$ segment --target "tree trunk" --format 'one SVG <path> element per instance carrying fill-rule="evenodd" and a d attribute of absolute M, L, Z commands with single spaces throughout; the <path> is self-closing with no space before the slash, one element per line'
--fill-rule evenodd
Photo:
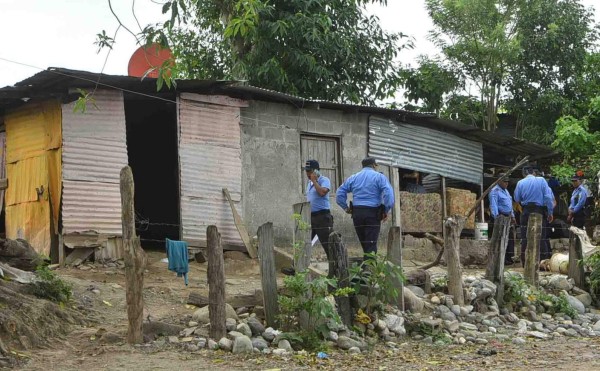
<path fill-rule="evenodd" d="M 134 190 L 134 184 L 132 172 L 130 167 L 126 166 L 121 170 L 120 177 L 120 187 L 122 207 L 122 227 L 126 281 L 126 295 L 128 323 L 127 341 L 131 344 L 139 344 L 143 342 L 143 310 L 144 306 L 143 295 L 143 291 L 144 273 L 146 265 L 146 256 L 141 247 L 139 238 L 136 236 L 135 225 Z"/>
<path fill-rule="evenodd" d="M 387 255 L 387 259 L 392 263 L 402 268 L 402 246 L 401 248 L 402 240 L 401 227 L 396 226 L 390 228 L 388 236 Z M 404 310 L 404 297 L 403 292 L 404 286 L 402 281 L 394 279 L 394 287 L 396 288 L 398 295 L 396 301 L 388 304 L 395 305 L 402 310 Z"/>
<path fill-rule="evenodd" d="M 581 241 L 578 236 L 571 232 L 570 235 L 569 253 L 568 276 L 569 278 L 573 278 L 576 286 L 582 290 L 586 290 L 586 284 L 585 280 L 584 267 L 581 263 L 583 259 L 583 254 Z"/>
<path fill-rule="evenodd" d="M 278 301 L 277 282 L 274 255 L 273 223 L 269 222 L 264 224 L 258 229 L 259 249 L 258 254 L 260 262 L 261 278 L 264 300 L 265 314 L 267 325 L 274 328 L 278 328 L 278 318 L 279 312 Z"/>
<path fill-rule="evenodd" d="M 525 281 L 532 286 L 537 286 L 539 281 L 539 269 L 540 249 L 540 245 L 542 233 L 542 215 L 538 213 L 533 213 L 529 215 L 527 235 L 527 245 L 525 257 L 524 274 Z"/>
<path fill-rule="evenodd" d="M 338 284 L 338 288 L 345 288 L 350 287 L 348 267 L 348 258 L 347 251 L 342 242 L 340 233 L 332 232 L 329 238 L 333 272 L 333 276 L 337 278 Z M 344 324 L 349 327 L 351 326 L 353 321 L 351 308 L 350 305 L 350 298 L 347 296 L 336 296 L 335 298 L 337 305 L 339 314 Z"/>
<path fill-rule="evenodd" d="M 462 270 L 460 262 L 460 236 L 466 219 L 462 216 L 459 215 L 449 216 L 445 222 L 444 228 L 446 229 L 446 237 L 444 245 L 445 259 L 448 270 L 448 293 L 454 297 L 454 303 L 460 305 L 464 305 L 464 297 L 462 275 Z"/>
<path fill-rule="evenodd" d="M 506 248 L 508 243 L 511 218 L 507 216 L 500 215 L 495 220 L 492 238 L 490 242 L 488 256 L 488 263 L 486 271 L 486 278 L 497 285 L 496 299 L 497 305 L 502 305 L 504 293 L 504 264 L 506 252 Z"/>

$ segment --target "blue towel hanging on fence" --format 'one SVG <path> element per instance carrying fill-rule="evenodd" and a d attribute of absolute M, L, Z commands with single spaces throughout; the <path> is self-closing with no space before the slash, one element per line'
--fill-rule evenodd
<path fill-rule="evenodd" d="M 187 242 L 183 241 L 174 241 L 166 238 L 166 249 L 168 260 L 168 269 L 171 271 L 176 272 L 178 277 L 184 277 L 184 281 L 186 286 L 188 285 L 188 274 L 189 270 L 188 259 L 188 246 Z"/>

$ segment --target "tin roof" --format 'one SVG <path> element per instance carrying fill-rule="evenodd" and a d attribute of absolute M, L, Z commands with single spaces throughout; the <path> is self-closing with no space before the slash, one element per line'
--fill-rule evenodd
<path fill-rule="evenodd" d="M 437 118 L 434 114 L 415 112 L 391 108 L 309 99 L 267 89 L 247 85 L 241 81 L 205 80 L 177 80 L 176 90 L 163 89 L 160 93 L 156 91 L 156 79 L 150 78 L 141 79 L 137 77 L 101 74 L 90 72 L 51 67 L 11 86 L 0 88 L 0 115 L 6 110 L 24 104 L 28 99 L 55 97 L 68 100 L 76 97 L 78 93 L 68 90 L 73 88 L 92 89 L 96 86 L 123 90 L 127 92 L 155 97 L 175 94 L 174 90 L 207 94 L 220 94 L 250 100 L 259 100 L 290 104 L 300 108 L 317 108 L 357 112 L 383 116 L 403 122 L 429 127 L 436 130 L 448 132 L 463 138 L 482 143 L 485 149 L 508 156 L 531 155 L 533 160 L 556 156 L 557 152 L 546 146 L 486 131 L 454 121 Z"/>

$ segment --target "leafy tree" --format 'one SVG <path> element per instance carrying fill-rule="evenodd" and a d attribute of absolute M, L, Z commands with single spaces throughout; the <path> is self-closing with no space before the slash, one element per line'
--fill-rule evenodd
<path fill-rule="evenodd" d="M 588 103 L 588 113 L 580 119 L 572 116 L 563 116 L 557 120 L 555 131 L 555 139 L 551 146 L 562 153 L 563 158 L 562 162 L 553 166 L 552 169 L 553 173 L 563 180 L 567 180 L 571 176 L 578 170 L 583 170 L 585 174 L 596 176 L 600 170 L 600 133 L 589 131 L 589 120 L 600 117 L 600 96 L 597 96 Z"/>
<path fill-rule="evenodd" d="M 427 0 L 426 4 L 429 14 L 433 21 L 435 28 L 431 35 L 433 39 L 442 50 L 447 59 L 458 66 L 468 79 L 476 85 L 480 92 L 480 99 L 485 108 L 483 129 L 494 131 L 496 126 L 499 103 L 509 69 L 516 59 L 519 51 L 519 42 L 517 36 L 517 18 L 520 2 L 515 0 Z"/>
<path fill-rule="evenodd" d="M 379 24 L 378 17 L 366 15 L 365 6 L 370 3 L 386 4 L 386 0 L 168 0 L 163 7 L 163 13 L 170 16 L 164 23 L 147 26 L 139 37 L 148 43 L 156 42 L 173 50 L 176 61 L 175 67 L 170 67 L 174 77 L 209 79 L 225 79 L 246 80 L 253 85 L 317 99 L 340 100 L 361 103 L 370 103 L 393 95 L 401 82 L 395 59 L 403 48 L 412 46 L 403 34 L 385 32 Z"/>
<path fill-rule="evenodd" d="M 578 94 L 577 90 L 586 87 L 577 85 L 577 80 L 572 77 L 580 75 L 585 67 L 588 51 L 596 40 L 596 33 L 593 27 L 593 13 L 582 5 L 579 0 L 530 0 L 521 5 L 517 21 L 517 29 L 520 45 L 518 56 L 510 71 L 507 88 L 511 94 L 506 105 L 517 118 L 519 132 L 525 130 L 528 125 L 532 125 L 551 133 L 553 130 L 552 125 L 561 115 L 570 113 L 569 108 Z M 586 97 L 582 102 L 588 102 L 594 95 Z"/>
<path fill-rule="evenodd" d="M 471 126 L 478 127 L 483 127 L 485 108 L 481 101 L 473 96 L 456 94 L 452 94 L 447 100 L 444 108 L 441 114 L 441 117 L 458 121 Z"/>
<path fill-rule="evenodd" d="M 443 65 L 441 62 L 424 57 L 419 57 L 419 68 L 410 68 L 404 69 L 401 73 L 401 77 L 403 81 L 403 85 L 406 90 L 404 96 L 411 102 L 417 103 L 422 100 L 422 110 L 435 113 L 439 116 L 444 103 L 444 96 L 449 93 L 454 91 L 461 86 L 461 81 L 457 73 Z"/>

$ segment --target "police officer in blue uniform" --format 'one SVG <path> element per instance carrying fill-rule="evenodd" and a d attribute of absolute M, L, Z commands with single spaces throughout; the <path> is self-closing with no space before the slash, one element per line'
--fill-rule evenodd
<path fill-rule="evenodd" d="M 393 190 L 389 181 L 385 175 L 376 171 L 378 165 L 375 158 L 367 157 L 362 162 L 363 169 L 346 180 L 337 191 L 336 200 L 337 204 L 348 213 L 352 213 L 353 223 L 364 254 L 377 253 L 377 243 L 381 226 L 381 222 L 386 220 L 390 211 L 394 204 L 394 197 Z M 347 194 L 352 192 L 353 196 L 352 207 L 347 204 Z"/>
<path fill-rule="evenodd" d="M 571 197 L 568 212 L 567 222 L 572 223 L 572 225 L 583 230 L 585 222 L 585 209 L 587 198 L 587 191 L 584 187 L 582 183 L 582 178 L 578 175 L 574 175 L 571 180 L 574 190 Z"/>
<path fill-rule="evenodd" d="M 527 243 L 527 232 L 529 216 L 532 213 L 538 213 L 542 215 L 542 234 L 541 239 L 542 241 L 547 239 L 548 224 L 553 221 L 554 198 L 552 191 L 543 177 L 536 177 L 535 174 L 536 169 L 527 166 L 523 171 L 526 176 L 518 182 L 514 194 L 514 198 L 516 202 L 520 203 L 523 209 L 520 222 L 521 228 L 521 262 L 525 265 L 525 254 Z M 541 249 L 540 253 L 541 259 L 548 259 L 552 256 L 549 247 L 549 243 L 541 243 Z"/>
<path fill-rule="evenodd" d="M 510 217 L 512 224 L 516 223 L 512 204 L 513 202 L 512 198 L 507 188 L 509 184 L 509 179 L 504 174 L 500 174 L 500 180 L 496 186 L 491 190 L 489 194 L 490 210 L 492 218 L 492 224 L 501 215 Z M 513 263 L 511 258 L 514 254 L 514 240 L 510 237 L 507 244 L 505 259 L 505 265 L 509 265 Z"/>

